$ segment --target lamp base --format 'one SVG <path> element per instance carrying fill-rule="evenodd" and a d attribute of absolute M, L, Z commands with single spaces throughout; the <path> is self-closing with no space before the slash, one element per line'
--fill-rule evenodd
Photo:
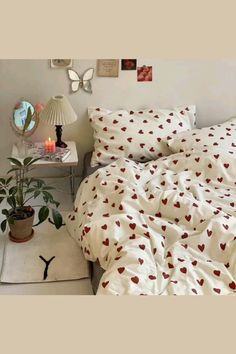
<path fill-rule="evenodd" d="M 65 148 L 67 147 L 67 144 L 61 140 L 62 134 L 62 125 L 56 125 L 56 133 L 57 139 L 56 144 L 55 142 L 56 147 Z"/>
<path fill-rule="evenodd" d="M 57 142 L 55 143 L 56 147 L 65 148 L 67 147 L 67 144 L 65 142 L 61 141 L 62 142 Z"/>

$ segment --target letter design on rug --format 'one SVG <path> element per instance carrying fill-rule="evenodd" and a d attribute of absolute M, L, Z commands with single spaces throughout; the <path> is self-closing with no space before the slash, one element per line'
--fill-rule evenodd
<path fill-rule="evenodd" d="M 48 275 L 48 269 L 50 262 L 56 257 L 54 256 L 49 260 L 48 261 L 44 259 L 44 257 L 40 255 L 39 258 L 43 260 L 45 262 L 46 266 L 44 272 L 43 280 L 46 280 Z"/>

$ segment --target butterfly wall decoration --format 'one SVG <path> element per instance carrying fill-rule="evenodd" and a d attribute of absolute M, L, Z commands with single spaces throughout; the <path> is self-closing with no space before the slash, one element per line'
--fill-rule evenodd
<path fill-rule="evenodd" d="M 78 75 L 79 74 L 75 71 L 71 69 L 68 69 L 68 74 L 69 78 L 71 81 L 71 91 L 73 92 L 77 92 L 81 87 L 85 92 L 92 93 L 92 86 L 91 81 L 93 77 L 94 71 L 94 69 L 92 68 L 88 68 L 84 73 L 82 77 Z"/>

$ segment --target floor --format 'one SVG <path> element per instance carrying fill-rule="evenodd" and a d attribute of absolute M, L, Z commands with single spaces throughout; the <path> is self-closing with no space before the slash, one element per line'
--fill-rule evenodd
<path fill-rule="evenodd" d="M 65 281 L 46 283 L 18 284 L 6 284 L 0 283 L 0 295 L 8 294 L 27 295 L 93 295 L 93 292 L 91 284 L 90 279 L 82 279 L 80 280 Z M 69 183 L 69 179 L 57 178 L 49 178 L 44 180 L 50 185 L 56 188 L 56 189 L 53 193 L 55 199 L 61 203 L 59 208 L 62 210 L 70 210 L 73 208 L 73 204 L 70 192 Z M 3 240 L 0 236 L 0 259 L 1 259 L 3 247 Z M 35 204 L 39 204 L 41 198 L 35 199 Z M 77 179 L 76 191 L 78 187 L 79 179 Z M 0 222 L 3 216 L 0 213 Z M 4 205 L 1 205 L 1 208 L 4 208 Z"/>

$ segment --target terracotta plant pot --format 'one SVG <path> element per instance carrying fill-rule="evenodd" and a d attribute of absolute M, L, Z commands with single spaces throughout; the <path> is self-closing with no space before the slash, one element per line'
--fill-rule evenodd
<path fill-rule="evenodd" d="M 34 231 L 32 227 L 33 225 L 35 212 L 33 208 L 33 214 L 29 217 L 25 219 L 20 220 L 16 220 L 15 219 L 14 224 L 9 224 L 10 231 L 9 233 L 9 239 L 15 242 L 25 242 L 29 240 L 33 237 Z"/>

